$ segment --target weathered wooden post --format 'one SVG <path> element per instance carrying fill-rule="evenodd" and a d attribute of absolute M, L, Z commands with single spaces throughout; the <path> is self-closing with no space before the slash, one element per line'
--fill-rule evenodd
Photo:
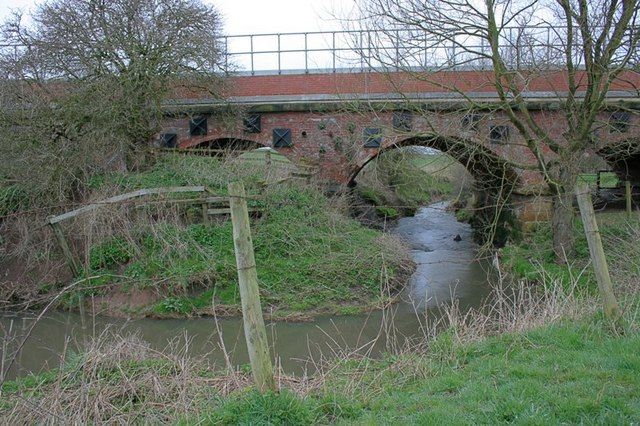
<path fill-rule="evenodd" d="M 204 225 L 209 223 L 209 216 L 208 207 L 209 207 L 207 202 L 203 202 L 201 205 L 201 210 L 203 218 L 202 217 Z"/>
<path fill-rule="evenodd" d="M 627 216 L 631 218 L 632 212 L 632 199 L 631 182 L 627 180 L 626 182 L 625 180 L 625 188 L 626 208 Z"/>
<path fill-rule="evenodd" d="M 236 258 L 245 336 L 254 380 L 257 387 L 261 392 L 277 390 L 270 358 L 266 331 L 261 309 L 256 267 L 244 186 L 241 182 L 232 182 L 228 186 L 234 245 Z"/>
<path fill-rule="evenodd" d="M 587 184 L 583 182 L 579 182 L 576 186 L 576 193 L 592 262 L 596 275 L 597 282 L 603 301 L 605 316 L 614 322 L 618 322 L 622 316 L 612 288 L 612 284 L 595 214 L 593 207 L 589 188 Z"/>
<path fill-rule="evenodd" d="M 56 238 L 65 258 L 68 265 L 74 277 L 78 277 L 81 273 L 81 269 L 70 248 L 63 232 L 60 227 L 60 223 L 54 221 L 50 219 L 49 224 L 54 232 Z"/>

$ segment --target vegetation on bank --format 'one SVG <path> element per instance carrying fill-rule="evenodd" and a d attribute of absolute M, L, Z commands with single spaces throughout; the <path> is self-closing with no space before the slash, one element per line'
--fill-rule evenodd
<path fill-rule="evenodd" d="M 419 207 L 442 199 L 446 197 L 461 198 L 466 198 L 472 179 L 464 167 L 448 155 L 435 151 L 427 151 L 422 147 L 409 147 L 386 152 L 365 166 L 356 179 L 356 195 L 363 201 L 372 206 L 374 215 L 380 218 L 394 219 L 403 216 L 412 215 Z M 355 208 L 357 214 L 365 215 L 369 212 L 362 208 Z"/>
<path fill-rule="evenodd" d="M 544 424 L 582 423 L 628 424 L 640 421 L 640 297 L 640 248 L 637 244 L 640 228 L 637 216 L 630 221 L 617 212 L 598 215 L 617 291 L 624 306 L 627 327 L 624 334 L 616 334 L 600 313 L 599 301 L 574 273 L 571 283 L 543 274 L 529 279 L 542 280 L 531 286 L 521 280 L 514 290 L 498 287 L 488 315 L 483 309 L 464 315 L 451 306 L 447 308 L 448 327 L 428 329 L 416 346 L 389 353 L 378 359 L 350 355 L 321 366 L 316 374 L 303 377 L 278 376 L 283 392 L 262 395 L 251 389 L 247 369 L 241 368 L 232 374 L 208 365 L 201 359 L 186 360 L 177 348 L 162 354 L 144 349 L 144 344 L 135 339 L 112 338 L 109 344 L 97 342 L 84 354 L 71 357 L 64 368 L 4 384 L 0 411 L 5 419 L 29 419 L 36 422 L 59 417 L 68 421 L 179 422 L 183 424 L 281 424 L 339 423 L 374 424 L 407 423 L 432 424 L 496 424 L 507 423 Z M 532 232 L 526 236 L 522 251 L 535 241 L 540 249 L 551 245 L 549 233 Z"/>
<path fill-rule="evenodd" d="M 567 286 L 577 280 L 582 287 L 596 291 L 596 280 L 590 265 L 589 251 L 581 220 L 577 218 L 574 223 L 575 249 L 575 256 L 567 260 L 566 264 L 561 265 L 556 262 L 552 245 L 551 228 L 549 223 L 543 222 L 534 225 L 522 240 L 516 244 L 512 243 L 503 248 L 500 253 L 503 267 L 517 278 L 540 282 L 548 279 L 557 280 Z M 636 212 L 630 220 L 625 213 L 617 211 L 604 211 L 597 215 L 605 252 L 608 259 L 610 272 L 614 281 L 625 287 L 631 285 L 629 281 L 640 276 L 640 252 L 637 248 L 637 242 L 640 238 L 640 230 L 637 225 L 639 217 Z"/>
<path fill-rule="evenodd" d="M 248 204 L 259 211 L 251 222 L 263 307 L 271 317 L 302 319 L 318 313 L 336 314 L 351 313 L 389 304 L 412 270 L 409 252 L 397 238 L 367 228 L 347 216 L 340 206 L 339 200 L 330 200 L 316 187 L 294 180 L 268 185 L 288 175 L 277 163 L 284 162 L 284 157 L 273 154 L 274 166 L 267 170 L 259 155 L 254 154 L 235 160 L 225 160 L 208 157 L 164 155 L 148 170 L 136 173 L 114 173 L 95 177 L 90 184 L 94 191 L 93 200 L 142 188 L 190 185 L 204 185 L 214 194 L 226 194 L 228 181 L 242 178 L 250 197 Z M 73 241 L 90 279 L 70 291 L 63 299 L 64 305 L 74 309 L 81 303 L 90 304 L 100 312 L 118 315 L 176 316 L 210 314 L 215 310 L 218 315 L 234 315 L 239 313 L 240 303 L 231 222 L 222 216 L 203 223 L 201 204 L 174 204 L 165 202 L 138 205 L 108 206 L 65 225 L 65 231 Z M 47 285 L 45 291 L 56 291 L 67 283 L 61 282 Z"/>

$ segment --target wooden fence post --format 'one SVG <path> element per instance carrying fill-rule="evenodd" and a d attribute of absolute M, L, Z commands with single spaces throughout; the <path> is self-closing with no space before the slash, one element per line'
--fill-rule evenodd
<path fill-rule="evenodd" d="M 632 199 L 631 182 L 627 180 L 626 182 L 625 180 L 625 188 L 626 208 L 627 216 L 631 217 L 632 213 Z"/>
<path fill-rule="evenodd" d="M 617 301 L 613 292 L 611 280 L 599 230 L 590 194 L 590 189 L 586 183 L 580 182 L 576 185 L 576 193 L 585 233 L 587 240 L 592 262 L 596 275 L 597 282 L 603 301 L 605 316 L 614 322 L 618 322 L 621 317 L 621 313 Z"/>
<path fill-rule="evenodd" d="M 81 269 L 72 252 L 70 248 L 63 232 L 60 226 L 59 222 L 50 222 L 49 224 L 53 230 L 60 247 L 61 247 L 64 256 L 68 265 L 71 270 L 74 277 L 78 277 L 81 273 Z"/>
<path fill-rule="evenodd" d="M 203 219 L 203 223 L 208 225 L 209 221 L 208 203 L 205 202 L 201 204 L 201 208 Z"/>
<path fill-rule="evenodd" d="M 266 330 L 261 308 L 256 266 L 250 228 L 245 189 L 241 182 L 231 182 L 228 187 L 235 253 L 237 264 L 238 277 L 243 317 L 245 335 L 252 371 L 255 383 L 260 392 L 277 390 L 273 372 L 273 368 L 270 358 Z"/>

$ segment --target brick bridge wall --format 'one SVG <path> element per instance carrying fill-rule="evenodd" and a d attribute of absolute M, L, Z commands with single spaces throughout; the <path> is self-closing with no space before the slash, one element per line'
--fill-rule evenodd
<path fill-rule="evenodd" d="M 348 185 L 366 163 L 383 151 L 405 145 L 426 145 L 448 152 L 461 141 L 474 148 L 480 156 L 497 157 L 523 166 L 512 169 L 518 179 L 516 191 L 521 195 L 545 192 L 546 188 L 539 173 L 526 169 L 535 167 L 535 162 L 521 137 L 504 114 L 487 109 L 475 115 L 477 121 L 469 124 L 469 104 L 452 91 L 445 90 L 447 85 L 464 90 L 465 94 L 488 106 L 495 99 L 489 73 L 479 71 L 440 73 L 437 82 L 419 81 L 403 74 L 387 75 L 375 73 L 260 76 L 237 77 L 233 79 L 227 94 L 229 102 L 242 105 L 249 114 L 260 114 L 260 133 L 251 133 L 244 128 L 242 118 L 219 120 L 214 112 L 220 106 L 202 94 L 193 92 L 176 92 L 173 112 L 179 112 L 163 121 L 163 133 L 176 133 L 178 147 L 183 148 L 206 146 L 215 140 L 230 139 L 250 141 L 260 146 L 274 146 L 276 129 L 290 129 L 291 146 L 274 148 L 295 163 L 314 166 L 318 171 L 318 177 L 327 184 Z M 567 127 L 562 110 L 558 109 L 558 96 L 567 88 L 564 73 L 554 72 L 542 78 L 535 78 L 527 82 L 534 119 L 559 140 Z M 640 117 L 632 113 L 628 129 L 623 132 L 612 131 L 610 126 L 611 112 L 603 112 L 598 119 L 603 124 L 594 134 L 603 147 L 616 142 L 640 138 Z M 637 107 L 640 76 L 634 72 L 625 75 L 611 88 L 611 109 L 628 106 Z M 420 114 L 412 114 L 411 129 L 394 127 L 394 114 L 419 107 Z M 207 135 L 191 137 L 189 129 L 190 118 L 207 117 Z M 367 129 L 379 129 L 382 137 L 380 147 L 365 147 Z M 496 133 L 496 125 L 508 128 L 508 134 L 499 140 L 491 139 L 492 128 Z M 468 152 L 455 150 L 451 153 L 465 165 L 470 159 Z M 487 170 L 473 170 L 478 178 L 485 179 Z M 544 146 L 544 155 L 553 154 Z"/>

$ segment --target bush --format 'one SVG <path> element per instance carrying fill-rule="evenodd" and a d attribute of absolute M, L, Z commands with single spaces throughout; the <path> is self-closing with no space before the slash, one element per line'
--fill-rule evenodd
<path fill-rule="evenodd" d="M 400 212 L 396 209 L 392 207 L 384 206 L 377 206 L 376 209 L 377 214 L 385 218 L 394 219 L 400 217 Z"/>
<path fill-rule="evenodd" d="M 120 237 L 114 237 L 90 249 L 89 258 L 89 267 L 93 270 L 110 267 L 117 264 L 123 264 L 127 262 L 133 257 L 135 250 L 131 243 Z"/>
<path fill-rule="evenodd" d="M 19 185 L 12 185 L 4 187 L 0 187 L 0 217 L 8 215 L 27 208 L 29 204 L 28 194 Z"/>

